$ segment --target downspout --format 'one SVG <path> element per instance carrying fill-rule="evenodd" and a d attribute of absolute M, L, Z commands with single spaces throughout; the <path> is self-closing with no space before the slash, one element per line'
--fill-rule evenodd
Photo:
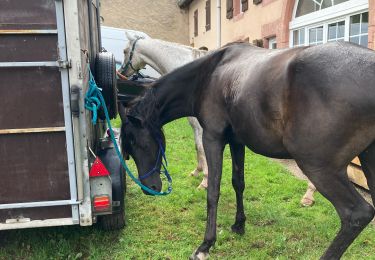
<path fill-rule="evenodd" d="M 217 0 L 217 48 L 220 48 L 221 46 L 221 0 Z"/>

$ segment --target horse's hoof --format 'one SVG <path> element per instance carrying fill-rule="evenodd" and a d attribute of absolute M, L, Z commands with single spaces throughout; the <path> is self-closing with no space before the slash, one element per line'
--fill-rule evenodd
<path fill-rule="evenodd" d="M 190 174 L 190 176 L 198 177 L 200 171 L 197 169 L 193 170 Z"/>
<path fill-rule="evenodd" d="M 207 189 L 207 185 L 206 184 L 202 184 L 202 182 L 198 187 L 198 189 Z"/>
<path fill-rule="evenodd" d="M 313 205 L 315 201 L 312 199 L 306 198 L 302 198 L 301 202 L 300 202 L 303 207 L 309 207 L 313 206 Z"/>
<path fill-rule="evenodd" d="M 243 223 L 243 225 L 239 224 L 236 224 L 236 223 L 232 225 L 231 228 L 232 232 L 233 232 L 240 235 L 244 235 L 245 233 L 245 227 Z"/>
<path fill-rule="evenodd" d="M 196 251 L 188 258 L 191 260 L 204 260 L 209 259 L 209 254 L 207 253 L 201 252 L 197 253 Z"/>

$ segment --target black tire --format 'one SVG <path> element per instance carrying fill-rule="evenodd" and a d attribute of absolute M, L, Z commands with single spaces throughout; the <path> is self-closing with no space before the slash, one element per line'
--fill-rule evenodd
<path fill-rule="evenodd" d="M 98 154 L 99 157 L 102 161 L 111 174 L 112 186 L 112 201 L 116 201 L 119 205 L 113 208 L 113 213 L 109 215 L 98 216 L 98 223 L 100 227 L 104 230 L 108 231 L 113 230 L 118 230 L 124 228 L 125 224 L 125 204 L 126 182 L 125 173 L 122 167 L 119 159 L 114 148 L 108 148 L 100 151 Z"/>
<path fill-rule="evenodd" d="M 108 52 L 101 52 L 103 53 L 98 53 L 96 58 L 95 65 L 95 79 L 98 87 L 102 89 L 102 93 L 106 104 L 110 119 L 116 118 L 118 112 L 117 101 L 116 71 L 116 67 L 115 58 L 113 54 Z M 99 114 L 99 118 L 103 120 L 105 119 L 105 115 L 102 109 Z"/>
<path fill-rule="evenodd" d="M 125 211 L 121 211 L 123 212 L 116 213 L 109 215 L 98 216 L 98 223 L 100 226 L 100 228 L 106 231 L 111 231 L 123 229 L 125 226 Z"/>

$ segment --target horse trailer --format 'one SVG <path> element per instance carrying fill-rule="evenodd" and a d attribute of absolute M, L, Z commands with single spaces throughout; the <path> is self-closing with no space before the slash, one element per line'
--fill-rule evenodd
<path fill-rule="evenodd" d="M 99 0 L 13 0 L 0 2 L 0 179 L 0 230 L 67 225 L 89 226 L 98 221 L 106 229 L 116 229 L 124 227 L 124 204 L 125 178 L 111 141 L 107 135 L 103 111 L 98 112 L 99 122 L 93 126 L 91 120 L 91 112 L 85 109 L 85 95 L 88 88 L 91 72 L 101 88 L 106 102 L 110 117 L 114 118 L 117 113 L 117 100 L 115 60 L 111 53 L 101 52 Z"/>

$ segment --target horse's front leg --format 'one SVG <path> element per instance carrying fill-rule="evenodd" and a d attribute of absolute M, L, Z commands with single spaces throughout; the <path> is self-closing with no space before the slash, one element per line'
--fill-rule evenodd
<path fill-rule="evenodd" d="M 222 168 L 223 152 L 225 144 L 220 138 L 216 138 L 211 135 L 204 132 L 203 137 L 203 142 L 207 160 L 208 168 L 210 173 L 208 176 L 207 204 L 207 217 L 205 237 L 203 243 L 199 247 L 193 254 L 190 259 L 194 259 L 198 260 L 207 259 L 209 256 L 209 250 L 214 244 L 216 240 L 216 229 L 217 207 L 219 198 L 220 190 L 220 184 L 222 172 Z"/>
<path fill-rule="evenodd" d="M 241 235 L 245 233 L 245 224 L 246 218 L 244 213 L 243 198 L 243 194 L 245 186 L 244 177 L 244 165 L 245 149 L 244 145 L 234 142 L 229 142 L 230 147 L 232 159 L 232 184 L 236 194 L 236 202 L 237 206 L 235 222 L 231 227 L 232 231 L 236 233 Z"/>
<path fill-rule="evenodd" d="M 203 136 L 203 130 L 198 121 L 195 117 L 188 117 L 188 120 L 190 124 L 193 129 L 194 135 L 195 145 L 197 153 L 197 167 L 191 173 L 192 176 L 198 176 L 199 172 L 203 171 L 204 176 L 202 181 L 198 188 L 207 188 L 207 180 L 208 172 L 206 159 L 202 140 Z"/>

